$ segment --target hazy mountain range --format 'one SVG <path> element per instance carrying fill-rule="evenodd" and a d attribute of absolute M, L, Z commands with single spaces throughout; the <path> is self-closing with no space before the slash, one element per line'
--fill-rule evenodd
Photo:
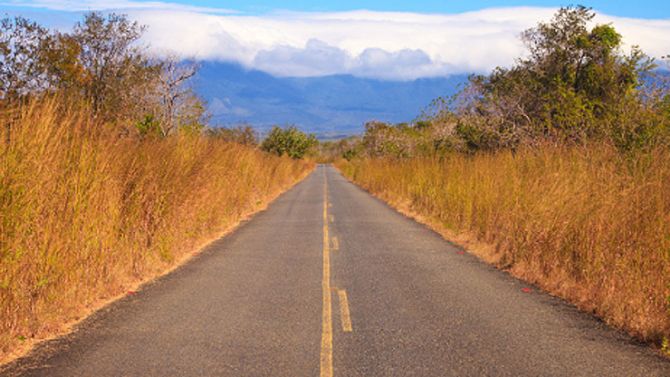
<path fill-rule="evenodd" d="M 228 126 L 247 122 L 262 132 L 274 125 L 294 125 L 325 138 L 360 133 L 365 122 L 372 119 L 393 122 L 402 122 L 414 120 L 434 98 L 454 94 L 467 79 L 467 75 L 420 79 L 411 81 L 388 81 L 343 75 L 303 78 L 276 77 L 260 71 L 247 70 L 235 64 L 204 61 L 194 82 L 195 90 L 207 101 L 213 125 Z"/>

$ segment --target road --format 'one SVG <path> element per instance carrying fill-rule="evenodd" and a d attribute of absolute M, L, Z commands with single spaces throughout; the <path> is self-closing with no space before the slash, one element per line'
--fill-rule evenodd
<path fill-rule="evenodd" d="M 215 242 L 183 267 L 100 311 L 81 324 L 74 334 L 42 345 L 28 357 L 11 364 L 1 375 L 44 376 L 610 376 L 670 376 L 670 363 L 651 350 L 558 299 L 545 294 L 485 264 L 442 239 L 439 235 L 399 214 L 349 182 L 331 167 L 320 166 L 314 173 L 231 234 Z"/>

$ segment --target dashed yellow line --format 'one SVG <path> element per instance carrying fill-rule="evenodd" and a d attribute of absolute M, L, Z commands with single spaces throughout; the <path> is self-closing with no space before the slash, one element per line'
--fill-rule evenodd
<path fill-rule="evenodd" d="M 324 172 L 324 194 L 323 217 L 323 268 L 322 291 L 323 300 L 322 319 L 322 331 L 320 361 L 320 377 L 333 377 L 333 347 L 332 340 L 333 336 L 332 323 L 332 309 L 330 279 L 330 260 L 328 218 L 328 184 L 325 169 Z"/>
<path fill-rule="evenodd" d="M 344 332 L 352 332 L 352 325 L 349 307 L 347 295 L 346 290 L 338 290 L 340 312 L 342 328 Z"/>
<path fill-rule="evenodd" d="M 335 251 L 339 250 L 339 241 L 337 237 L 335 235 L 332 239 L 332 249 Z"/>
<path fill-rule="evenodd" d="M 332 215 L 330 215 L 329 218 L 330 218 L 330 222 L 333 223 L 335 222 L 335 217 Z"/>

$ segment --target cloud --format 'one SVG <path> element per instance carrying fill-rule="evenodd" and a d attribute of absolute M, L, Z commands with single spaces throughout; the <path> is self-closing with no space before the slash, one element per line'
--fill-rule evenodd
<path fill-rule="evenodd" d="M 213 98 L 209 103 L 208 110 L 211 114 L 215 116 L 232 115 L 239 117 L 247 117 L 253 115 L 253 113 L 245 108 L 234 106 L 229 98 Z"/>
<path fill-rule="evenodd" d="M 519 38 L 520 33 L 542 21 L 549 21 L 557 8 L 527 7 L 493 8 L 458 14 L 421 14 L 417 13 L 360 11 L 312 13 L 280 11 L 261 15 L 235 14 L 215 14 L 204 9 L 189 9 L 179 5 L 155 2 L 89 0 L 83 3 L 103 7 L 122 7 L 133 18 L 149 27 L 145 37 L 154 52 L 162 54 L 169 53 L 191 58 L 236 62 L 250 69 L 258 69 L 280 76 L 317 76 L 337 74 L 350 74 L 358 76 L 401 80 L 468 72 L 487 72 L 498 66 L 509 66 L 526 51 Z M 648 20 L 617 17 L 599 14 L 596 23 L 612 23 L 623 35 L 627 47 L 638 45 L 651 56 L 659 57 L 670 53 L 670 19 Z M 83 6 L 82 2 L 37 0 L 27 2 L 55 9 L 78 9 L 72 4 Z"/>
<path fill-rule="evenodd" d="M 425 76 L 436 76 L 448 74 L 450 70 L 448 65 L 444 64 L 435 64 L 427 53 L 421 50 L 415 49 L 405 49 L 395 52 L 391 52 L 378 48 L 368 48 L 361 53 L 356 59 L 352 72 L 358 76 L 383 78 L 388 79 L 410 79 Z"/>
<path fill-rule="evenodd" d="M 522 53 L 523 47 L 518 39 L 519 33 L 542 19 L 550 17 L 554 10 L 539 8 L 516 10 L 487 11 L 450 15 L 433 15 L 363 11 L 327 13 L 278 12 L 260 16 L 238 15 L 213 15 L 189 12 L 153 11 L 141 11 L 131 12 L 132 17 L 149 26 L 146 39 L 156 51 L 172 51 L 180 55 L 199 59 L 233 61 L 249 68 L 258 69 L 280 76 L 318 76 L 336 74 L 351 74 L 359 76 L 401 80 L 463 72 L 485 72 L 499 65 L 509 65 Z M 514 17 L 523 13 L 526 17 Z"/>
<path fill-rule="evenodd" d="M 293 76 L 317 76 L 337 74 L 346 69 L 351 63 L 351 58 L 347 52 L 337 47 L 328 44 L 317 39 L 310 39 L 303 48 L 295 47 L 287 45 L 280 45 L 267 50 L 262 50 L 257 53 L 253 61 L 252 66 L 259 69 L 276 75 Z"/>
<path fill-rule="evenodd" d="M 133 17 L 150 26 L 146 39 L 158 50 L 172 50 L 180 54 L 201 59 L 215 59 L 237 62 L 249 68 L 259 69 L 280 76 L 317 76 L 335 74 L 351 74 L 359 76 L 401 80 L 466 72 L 486 72 L 498 66 L 510 66 L 525 50 L 519 38 L 520 33 L 540 21 L 549 21 L 556 9 L 526 7 L 522 8 L 497 8 L 459 14 L 427 14 L 361 11 L 322 13 L 278 12 L 260 16 L 238 15 L 206 15 L 195 13 L 173 12 L 134 12 Z M 621 31 L 628 46 L 639 45 L 649 54 L 660 57 L 670 52 L 670 20 L 644 20 L 597 15 L 597 23 L 612 23 Z"/>
<path fill-rule="evenodd" d="M 299 48 L 283 45 L 258 52 L 251 66 L 257 69 L 279 76 L 320 76 L 347 73 L 363 77 L 373 77 L 385 79 L 412 79 L 417 77 L 447 75 L 450 70 L 444 65 L 436 65 L 426 53 L 421 50 L 411 49 L 405 49 L 395 52 L 391 52 L 378 48 L 367 48 L 357 56 L 353 56 L 345 50 L 316 39 L 310 39 L 304 48 Z"/>

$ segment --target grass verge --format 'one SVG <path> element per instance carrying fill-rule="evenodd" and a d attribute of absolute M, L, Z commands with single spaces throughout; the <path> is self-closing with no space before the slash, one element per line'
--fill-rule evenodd
<path fill-rule="evenodd" d="M 668 310 L 670 291 L 670 151 L 658 150 L 625 157 L 609 147 L 579 148 L 546 147 L 538 150 L 505 151 L 471 156 L 455 154 L 432 158 L 398 159 L 364 159 L 336 163 L 345 176 L 375 195 L 432 227 L 447 237 L 465 245 L 481 258 L 574 303 L 582 309 L 593 313 L 612 325 L 626 330 L 639 338 L 659 344 L 670 337 L 670 316 Z"/>
<path fill-rule="evenodd" d="M 172 268 L 205 241 L 232 227 L 249 214 L 264 207 L 269 201 L 304 177 L 313 167 L 312 163 L 277 157 L 252 148 L 189 132 L 166 138 L 143 138 L 119 136 L 112 126 L 97 123 L 85 109 L 65 108 L 55 100 L 45 100 L 3 109 L 0 133 L 0 361 L 21 353 L 33 342 L 65 331 L 68 325 L 103 303 Z"/>

